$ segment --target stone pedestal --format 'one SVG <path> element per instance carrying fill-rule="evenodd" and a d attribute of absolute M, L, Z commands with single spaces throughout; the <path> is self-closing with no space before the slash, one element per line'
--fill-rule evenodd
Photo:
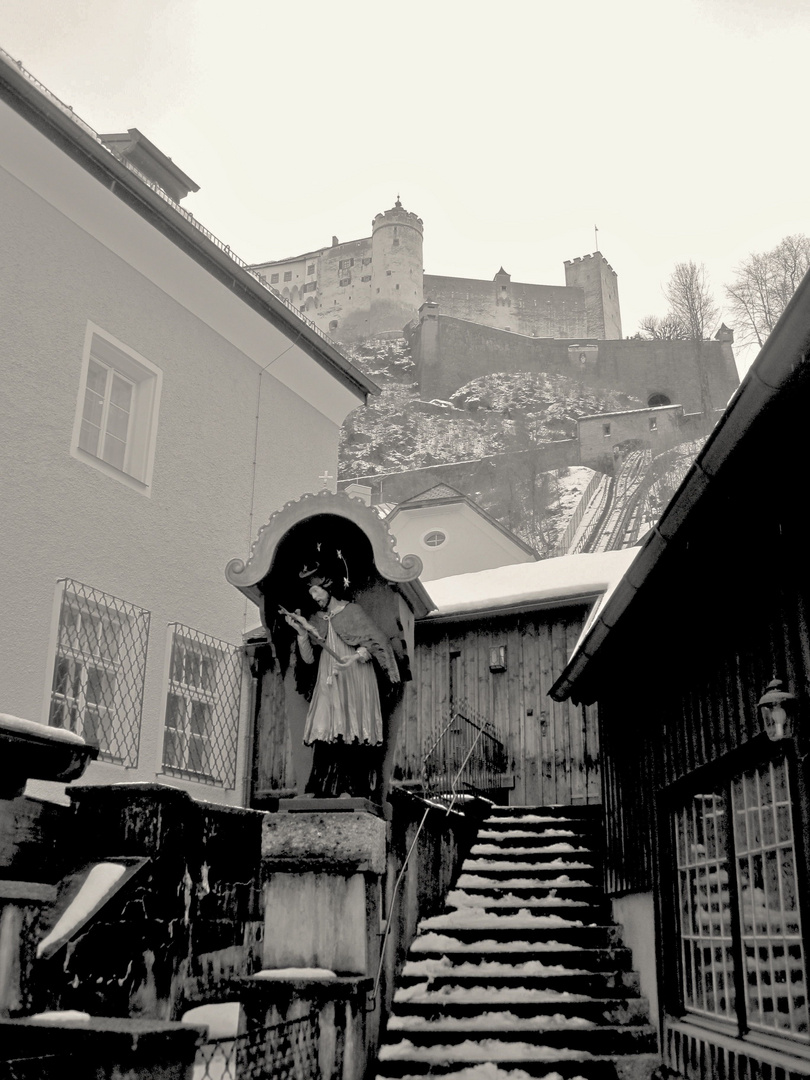
<path fill-rule="evenodd" d="M 336 812 L 314 810 L 265 816 L 262 840 L 262 869 L 265 914 L 263 968 L 323 968 L 341 975 L 365 975 L 374 978 L 379 957 L 379 935 L 383 917 L 382 879 L 386 871 L 387 824 L 378 815 L 364 811 Z M 335 800 L 338 807 L 345 800 Z"/>

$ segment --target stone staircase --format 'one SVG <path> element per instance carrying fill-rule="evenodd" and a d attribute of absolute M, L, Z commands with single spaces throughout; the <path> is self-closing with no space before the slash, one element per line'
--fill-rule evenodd
<path fill-rule="evenodd" d="M 507 1080 L 540 1077 L 594 1080 L 645 1080 L 660 1063 L 655 1029 L 650 1025 L 646 998 L 640 997 L 638 979 L 600 886 L 599 847 L 601 807 L 554 806 L 538 808 L 495 808 L 484 824 L 443 914 L 422 921 L 399 980 L 378 1065 L 378 1078 L 440 1075 L 462 1080 Z"/>

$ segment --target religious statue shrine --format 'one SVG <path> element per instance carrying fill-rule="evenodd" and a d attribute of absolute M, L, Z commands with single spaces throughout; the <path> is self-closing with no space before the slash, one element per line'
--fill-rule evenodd
<path fill-rule="evenodd" d="M 295 500 L 273 515 L 260 532 L 247 563 L 233 559 L 226 568 L 226 578 L 257 605 L 262 626 L 248 639 L 258 686 L 255 722 L 251 805 L 261 809 L 279 799 L 311 797 L 317 799 L 361 798 L 380 803 L 384 800 L 410 672 L 414 618 L 425 615 L 432 605 L 418 578 L 422 565 L 417 555 L 398 556 L 394 540 L 383 520 L 360 500 L 324 491 Z"/>

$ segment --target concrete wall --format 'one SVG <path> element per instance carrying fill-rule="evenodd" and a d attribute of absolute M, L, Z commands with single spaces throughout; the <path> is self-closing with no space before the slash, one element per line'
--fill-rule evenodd
<path fill-rule="evenodd" d="M 424 300 L 439 303 L 441 312 L 453 317 L 526 335 L 545 338 L 585 336 L 588 332 L 584 291 L 580 287 L 551 286 L 512 282 L 508 274 L 497 274 L 492 281 L 431 275 L 424 275 Z"/>
<path fill-rule="evenodd" d="M 420 322 L 409 328 L 408 335 L 420 385 L 422 399 L 446 399 L 473 379 L 495 372 L 525 371 L 564 374 L 590 387 L 620 390 L 646 401 L 653 395 L 665 395 L 672 404 L 682 404 L 686 412 L 700 412 L 699 362 L 707 365 L 712 408 L 723 408 L 739 382 L 730 345 L 716 341 L 707 342 L 626 340 L 552 340 L 528 337 L 457 319 L 426 308 Z"/>
<path fill-rule="evenodd" d="M 652 893 L 637 893 L 615 898 L 612 903 L 614 920 L 621 925 L 624 944 L 632 951 L 633 961 L 631 967 L 639 973 L 641 993 L 647 997 L 649 1002 L 651 1022 L 659 1026 L 660 1033 L 657 976 L 657 960 L 654 902 Z"/>
<path fill-rule="evenodd" d="M 161 769 L 170 623 L 179 622 L 219 639 L 238 644 L 244 627 L 256 623 L 243 598 L 224 581 L 224 566 L 233 557 L 246 557 L 251 541 L 271 512 L 307 490 L 319 490 L 324 469 L 336 472 L 339 424 L 359 400 L 231 291 L 4 105 L 0 117 L 4 169 L 0 169 L 0 203 L 6 210 L 1 289 L 4 300 L 1 471 L 4 485 L 0 548 L 5 554 L 0 669 L 3 675 L 2 711 L 47 722 L 56 633 L 56 581 L 68 577 L 151 611 L 138 768 L 102 763 L 90 765 L 89 782 L 153 779 Z M 84 349 L 89 322 L 146 359 L 163 373 L 151 491 L 146 494 L 70 455 Z M 206 792 L 207 799 L 240 802 L 240 782 L 233 791 L 176 780 L 168 782 Z M 246 730 L 249 701 L 243 700 L 241 736 Z M 236 777 L 245 773 L 242 737 Z"/>
<path fill-rule="evenodd" d="M 664 451 L 684 440 L 683 427 L 683 408 L 678 405 L 579 418 L 577 422 L 581 464 L 609 473 L 613 469 L 614 449 L 631 440 L 642 446 L 651 448 L 654 454 Z"/>
<path fill-rule="evenodd" d="M 403 507 L 387 522 L 396 539 L 396 545 L 400 555 L 415 553 L 422 559 L 424 568 L 420 579 L 427 581 L 453 574 L 470 573 L 494 567 L 532 561 L 532 556 L 516 544 L 505 534 L 464 502 L 446 503 L 438 502 L 418 507 Z M 447 538 L 439 547 L 426 544 L 424 539 L 428 533 L 439 529 Z"/>

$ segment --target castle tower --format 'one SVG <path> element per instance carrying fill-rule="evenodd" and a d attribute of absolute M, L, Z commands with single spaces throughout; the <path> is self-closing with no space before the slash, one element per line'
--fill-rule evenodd
<path fill-rule="evenodd" d="M 372 274 L 369 331 L 371 335 L 401 333 L 405 325 L 414 319 L 423 301 L 423 222 L 418 216 L 405 210 L 398 197 L 394 207 L 376 216 L 372 223 Z"/>
<path fill-rule="evenodd" d="M 584 292 L 587 336 L 600 339 L 621 339 L 622 335 L 617 278 L 617 274 L 599 251 L 592 254 L 564 262 L 566 286 L 580 287 Z"/>

